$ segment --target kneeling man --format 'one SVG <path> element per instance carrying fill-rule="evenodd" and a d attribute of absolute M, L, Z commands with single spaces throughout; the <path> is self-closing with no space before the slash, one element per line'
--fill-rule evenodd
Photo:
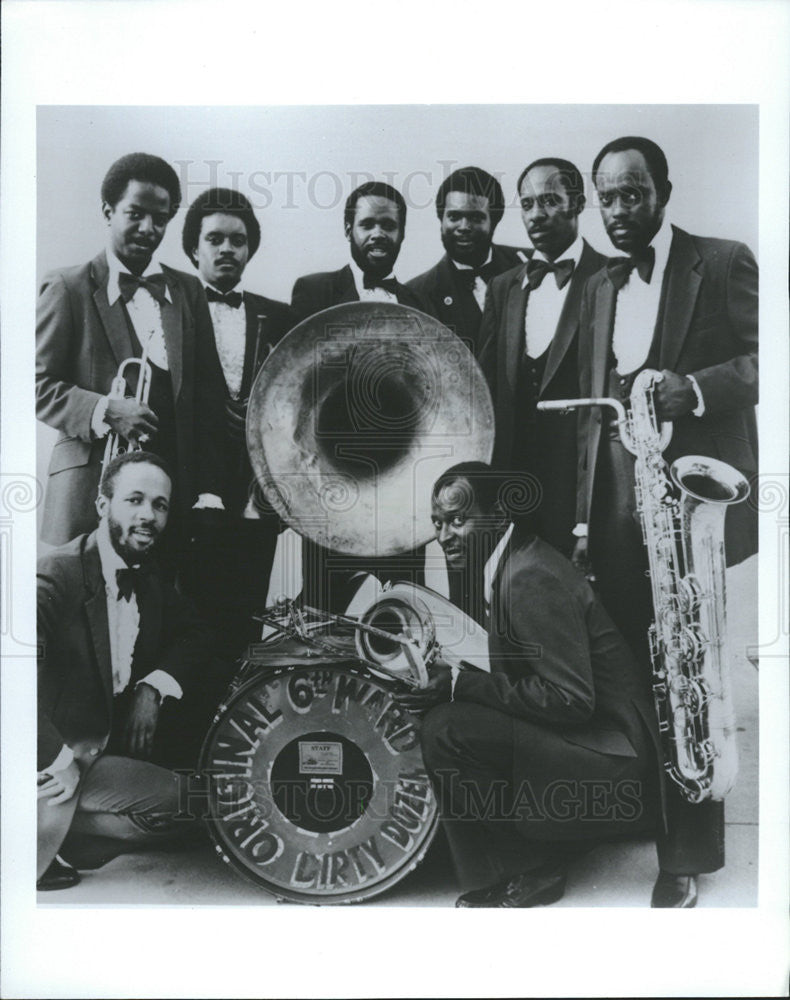
<path fill-rule="evenodd" d="M 497 534 L 492 471 L 477 463 L 448 471 L 435 483 L 432 516 L 440 545 L 454 555 L 465 548 L 473 559 L 486 559 L 485 571 L 491 674 L 439 665 L 426 689 L 403 696 L 404 707 L 426 712 L 422 730 L 423 755 L 435 788 L 463 893 L 455 905 L 469 907 L 525 907 L 551 903 L 563 897 L 569 864 L 596 841 L 655 830 L 658 780 L 657 734 L 652 704 L 629 650 L 583 576 L 549 544 L 515 523 Z"/>
<path fill-rule="evenodd" d="M 179 807 L 178 774 L 156 763 L 164 760 L 163 720 L 170 706 L 159 717 L 163 700 L 178 699 L 204 663 L 207 636 L 190 605 L 158 575 L 151 558 L 167 522 L 172 480 L 162 459 L 153 454 L 134 450 L 111 461 L 102 477 L 97 503 L 99 527 L 40 558 L 37 577 L 38 664 L 38 890 L 65 888 L 80 881 L 76 867 L 95 868 L 126 850 L 158 845 L 188 824 L 174 821 Z M 65 864 L 54 855 L 59 851 L 77 867 Z"/>

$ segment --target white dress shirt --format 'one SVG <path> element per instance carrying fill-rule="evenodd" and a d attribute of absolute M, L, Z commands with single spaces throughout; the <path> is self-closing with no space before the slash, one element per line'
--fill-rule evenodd
<path fill-rule="evenodd" d="M 482 313 L 484 307 L 487 288 L 487 284 L 481 276 L 477 274 L 472 291 L 475 299 Z M 460 271 L 476 269 L 471 265 L 465 264 L 452 260 L 453 265 Z M 480 267 L 484 266 L 491 262 L 494 252 L 490 249 L 487 257 L 484 263 Z"/>
<path fill-rule="evenodd" d="M 624 375 L 644 367 L 653 340 L 659 307 L 664 273 L 668 261 L 672 236 L 671 226 L 665 220 L 651 244 L 656 255 L 650 283 L 644 282 L 635 269 L 617 295 L 612 347 L 617 363 L 617 371 Z"/>
<path fill-rule="evenodd" d="M 169 370 L 169 366 L 160 304 L 146 288 L 138 287 L 132 297 L 126 304 L 126 308 L 138 339 L 143 346 L 148 342 L 148 354 L 153 364 L 164 370 Z M 120 297 L 119 273 L 130 273 L 128 269 L 109 249 L 107 255 L 109 270 L 107 294 L 110 306 Z M 162 274 L 161 265 L 154 257 L 140 277 L 145 278 Z M 165 284 L 165 297 L 167 301 L 172 302 L 169 288 Z"/>
<path fill-rule="evenodd" d="M 216 346 L 228 390 L 234 401 L 240 397 L 246 348 L 246 306 L 243 301 L 239 308 L 233 308 L 225 302 L 208 301 L 209 309 L 211 315 Z M 231 291 L 243 294 L 244 288 L 240 282 Z M 211 287 L 208 282 L 203 282 L 205 288 Z M 219 294 L 223 293 L 218 289 L 214 288 Z"/>
<path fill-rule="evenodd" d="M 486 615 L 490 614 L 490 608 L 494 581 L 502 559 L 508 547 L 514 528 L 512 522 L 498 542 L 484 567 L 483 574 L 483 592 Z M 454 663 L 451 667 L 451 701 L 453 698 L 456 684 L 461 668 Z"/>
<path fill-rule="evenodd" d="M 396 295 L 388 290 L 380 287 L 372 288 L 364 288 L 364 273 L 352 258 L 349 263 L 354 279 L 356 290 L 359 297 L 360 301 L 377 301 L 397 303 L 398 300 Z M 394 279 L 394 273 L 390 272 L 384 280 Z"/>
<path fill-rule="evenodd" d="M 525 341 L 526 353 L 533 359 L 539 358 L 549 346 L 555 334 L 572 278 L 560 289 L 557 285 L 554 274 L 547 273 L 539 287 L 529 291 L 525 316 Z M 557 260 L 574 260 L 574 267 L 578 266 L 583 249 L 583 239 L 578 235 L 571 245 Z M 552 264 L 544 254 L 536 250 L 532 259 L 545 261 Z M 522 284 L 522 289 L 527 287 L 528 282 L 525 274 Z"/>

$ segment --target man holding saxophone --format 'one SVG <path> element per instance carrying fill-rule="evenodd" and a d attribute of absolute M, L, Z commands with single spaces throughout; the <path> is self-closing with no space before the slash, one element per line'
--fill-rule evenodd
<path fill-rule="evenodd" d="M 663 456 L 668 464 L 680 456 L 701 455 L 727 462 L 747 478 L 758 472 L 755 407 L 757 401 L 758 285 L 755 258 L 741 242 L 696 237 L 668 224 L 665 216 L 672 189 L 665 154 L 653 141 L 639 137 L 625 137 L 606 144 L 593 163 L 593 175 L 604 225 L 618 253 L 587 284 L 581 310 L 579 372 L 581 398 L 613 397 L 629 409 L 634 380 L 647 369 L 661 373 L 652 397 L 657 421 L 671 422 L 672 436 Z M 610 408 L 590 407 L 579 409 L 579 464 L 575 563 L 596 576 L 604 604 L 645 670 L 650 671 L 648 628 L 655 615 L 647 555 L 638 516 L 633 455 L 626 447 Z M 668 835 L 659 840 L 660 873 L 653 892 L 653 907 L 691 907 L 697 900 L 697 875 L 723 867 L 723 805 L 719 800 L 690 803 L 667 781 Z M 734 565 L 757 551 L 757 510 L 742 502 L 728 510 L 725 534 L 727 565 Z"/>
<path fill-rule="evenodd" d="M 43 280 L 37 314 L 36 399 L 38 419 L 61 431 L 50 461 L 41 539 L 50 544 L 62 544 L 96 526 L 95 501 L 107 435 L 117 434 L 123 443 L 142 444 L 166 460 L 174 470 L 173 503 L 178 536 L 183 539 L 191 506 L 221 506 L 224 429 L 224 388 L 205 296 L 197 278 L 158 264 L 154 256 L 182 197 L 178 178 L 171 166 L 157 156 L 134 152 L 113 163 L 101 187 L 102 213 L 107 229 L 107 248 L 87 264 L 54 271 Z M 151 378 L 145 392 L 138 392 L 137 371 L 130 372 L 127 397 L 113 390 L 113 381 L 128 358 L 147 359 Z M 165 561 L 177 564 L 180 544 L 170 531 L 170 557 Z"/>

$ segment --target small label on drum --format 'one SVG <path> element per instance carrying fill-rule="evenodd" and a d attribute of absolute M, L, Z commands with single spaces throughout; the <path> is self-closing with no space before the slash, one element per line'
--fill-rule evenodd
<path fill-rule="evenodd" d="M 342 774 L 343 766 L 343 748 L 340 742 L 303 742 L 299 741 L 299 769 L 301 774 Z"/>

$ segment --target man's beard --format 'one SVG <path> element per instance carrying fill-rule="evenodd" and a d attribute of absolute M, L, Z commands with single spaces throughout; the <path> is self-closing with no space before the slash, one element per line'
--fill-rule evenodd
<path fill-rule="evenodd" d="M 114 549 L 128 565 L 145 564 L 151 560 L 159 535 L 154 528 L 151 529 L 153 537 L 151 545 L 145 551 L 138 551 L 125 544 L 122 539 L 123 529 L 119 522 L 108 514 L 108 527 L 110 540 Z"/>
<path fill-rule="evenodd" d="M 358 246 L 352 237 L 350 241 L 350 249 L 353 260 L 363 272 L 379 278 L 383 278 L 389 275 L 393 268 L 398 255 L 399 249 L 391 244 L 387 245 L 388 256 L 378 261 L 370 260 L 363 249 Z"/>
<path fill-rule="evenodd" d="M 470 246 L 462 248 L 457 247 L 454 239 L 451 235 L 443 233 L 441 237 L 443 245 L 449 256 L 456 262 L 473 267 L 481 266 L 487 259 L 491 245 L 491 237 L 474 238 Z"/>

